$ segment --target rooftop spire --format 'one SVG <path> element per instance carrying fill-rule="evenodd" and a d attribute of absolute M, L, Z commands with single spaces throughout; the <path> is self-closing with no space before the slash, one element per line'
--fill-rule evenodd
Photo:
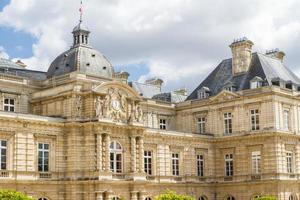
<path fill-rule="evenodd" d="M 80 13 L 80 18 L 79 22 L 81 23 L 82 22 L 83 10 L 83 5 L 82 0 L 81 0 L 80 5 L 79 11 Z"/>

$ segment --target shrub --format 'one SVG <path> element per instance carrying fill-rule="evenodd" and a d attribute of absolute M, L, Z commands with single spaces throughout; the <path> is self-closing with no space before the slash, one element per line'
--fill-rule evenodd
<path fill-rule="evenodd" d="M 154 200 L 196 200 L 193 197 L 189 196 L 176 194 L 176 192 L 169 190 L 168 190 L 163 193 L 159 195 L 154 197 Z"/>
<path fill-rule="evenodd" d="M 264 196 L 260 197 L 254 199 L 256 200 L 276 200 L 276 198 L 272 196 Z"/>
<path fill-rule="evenodd" d="M 0 190 L 0 199 L 3 200 L 33 200 L 33 199 L 29 197 L 22 193 L 16 191 L 10 190 Z"/>

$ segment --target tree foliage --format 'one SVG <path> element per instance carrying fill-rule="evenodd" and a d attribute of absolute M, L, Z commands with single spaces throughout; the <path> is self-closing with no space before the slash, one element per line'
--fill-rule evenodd
<path fill-rule="evenodd" d="M 154 200 L 196 200 L 193 197 L 189 196 L 176 194 L 176 192 L 169 190 L 168 190 L 163 193 L 155 197 L 154 196 Z"/>
<path fill-rule="evenodd" d="M 16 191 L 10 190 L 0 190 L 0 199 L 3 200 L 33 200 L 33 199 L 29 197 L 22 193 Z"/>
<path fill-rule="evenodd" d="M 262 196 L 260 197 L 254 199 L 256 200 L 277 200 L 275 197 L 271 196 Z"/>

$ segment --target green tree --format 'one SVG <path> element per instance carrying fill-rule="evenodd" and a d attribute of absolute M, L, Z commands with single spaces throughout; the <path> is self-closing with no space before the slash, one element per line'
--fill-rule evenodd
<path fill-rule="evenodd" d="M 254 199 L 256 200 L 276 200 L 276 198 L 272 196 L 262 196 L 260 197 Z"/>
<path fill-rule="evenodd" d="M 154 197 L 154 200 L 196 200 L 193 197 L 189 196 L 176 194 L 176 192 L 169 190 L 168 190 L 163 193 L 159 195 Z"/>
<path fill-rule="evenodd" d="M 29 197 L 22 193 L 16 191 L 10 190 L 0 190 L 0 199 L 3 200 L 33 200 L 33 199 Z"/>

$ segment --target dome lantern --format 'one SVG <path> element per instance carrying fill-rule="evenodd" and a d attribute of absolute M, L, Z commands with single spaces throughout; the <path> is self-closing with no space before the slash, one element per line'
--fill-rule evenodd
<path fill-rule="evenodd" d="M 90 32 L 83 24 L 82 15 L 83 17 L 83 13 L 82 0 L 81 2 L 81 6 L 79 10 L 80 12 L 80 18 L 79 23 L 78 25 L 74 27 L 72 34 L 73 34 L 73 46 L 80 45 L 88 45 L 89 41 L 89 36 Z"/>

